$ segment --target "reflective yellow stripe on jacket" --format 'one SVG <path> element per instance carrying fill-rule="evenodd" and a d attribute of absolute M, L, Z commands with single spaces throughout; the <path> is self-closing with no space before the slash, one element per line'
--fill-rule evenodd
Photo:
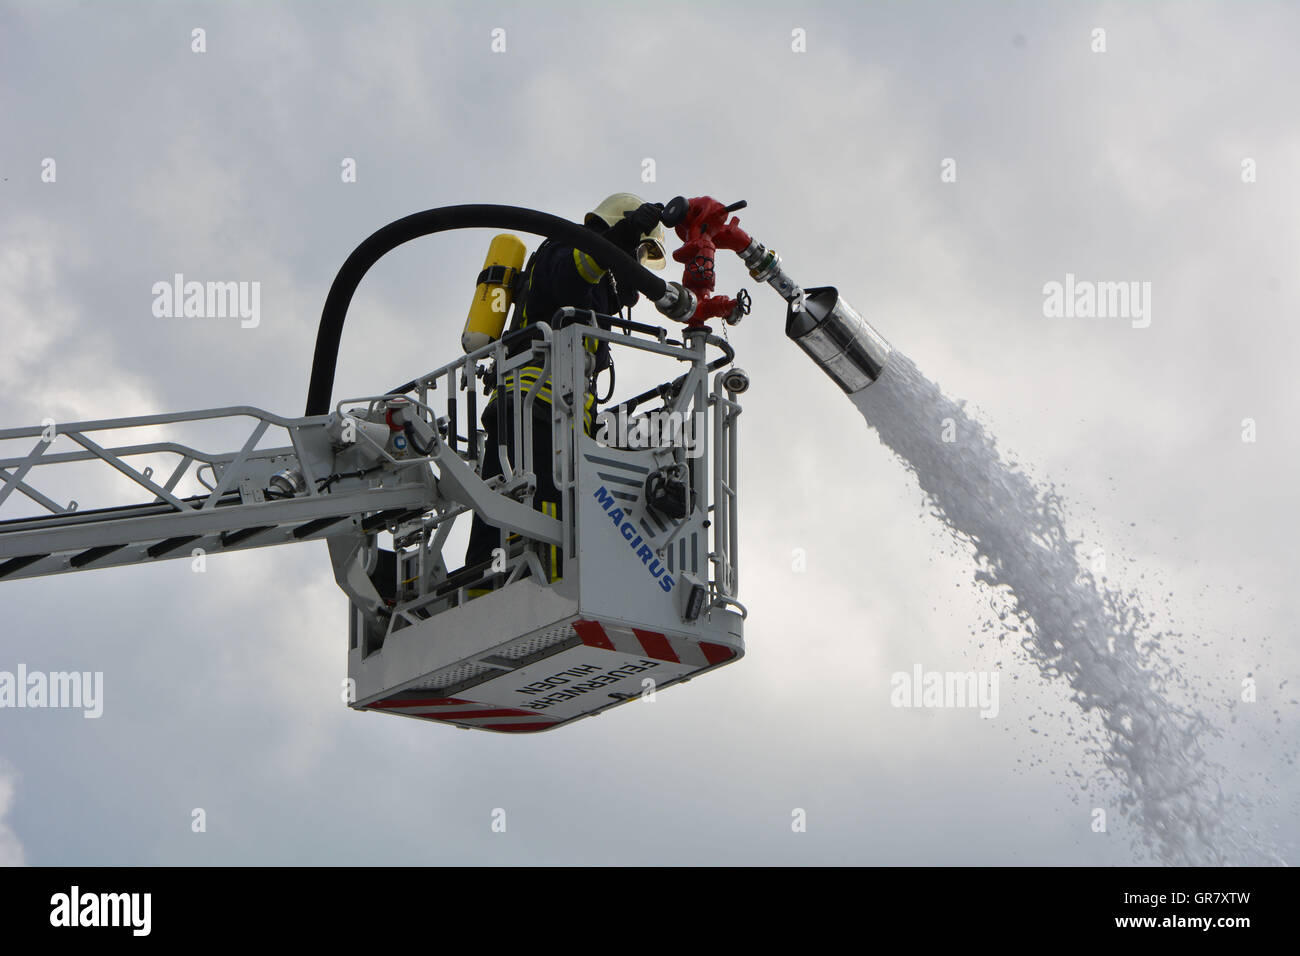
<path fill-rule="evenodd" d="M 542 369 L 534 366 L 526 366 L 515 372 L 511 372 L 506 375 L 502 387 L 512 392 L 516 390 L 521 400 L 542 374 Z M 595 401 L 594 396 L 591 392 L 585 392 L 584 429 L 586 433 L 591 434 L 593 422 L 592 412 Z M 551 382 L 549 378 L 542 382 L 535 395 L 536 400 L 551 404 L 552 400 Z"/>
<path fill-rule="evenodd" d="M 580 276 L 587 282 L 593 285 L 599 282 L 606 271 L 590 256 L 575 247 L 573 251 L 573 258 L 575 266 Z"/>

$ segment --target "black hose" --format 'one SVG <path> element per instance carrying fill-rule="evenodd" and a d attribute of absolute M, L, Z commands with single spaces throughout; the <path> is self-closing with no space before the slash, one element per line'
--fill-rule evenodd
<path fill-rule="evenodd" d="M 615 362 L 611 356 L 609 367 L 607 367 L 609 374 L 609 386 L 606 394 L 602 397 L 597 397 L 594 402 L 598 406 L 603 405 L 609 402 L 615 390 L 616 382 Z"/>
<path fill-rule="evenodd" d="M 408 421 L 404 426 L 404 433 L 408 441 L 415 450 L 423 457 L 431 457 L 430 450 L 422 446 L 419 442 L 412 425 Z"/>
<path fill-rule="evenodd" d="M 464 228 L 493 228 L 523 231 L 564 241 L 582 250 L 610 268 L 616 276 L 653 301 L 663 297 L 667 289 L 665 282 L 626 253 L 589 228 L 552 215 L 520 207 L 488 204 L 467 204 L 426 210 L 392 222 L 373 233 L 350 254 L 333 281 L 322 312 L 315 349 L 305 415 L 328 414 L 344 322 L 351 300 L 363 276 L 383 255 L 410 240 L 442 231 Z"/>

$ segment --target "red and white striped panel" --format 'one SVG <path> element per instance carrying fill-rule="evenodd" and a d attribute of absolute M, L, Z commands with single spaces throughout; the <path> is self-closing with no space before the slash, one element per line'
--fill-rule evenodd
<path fill-rule="evenodd" d="M 584 646 L 574 646 L 474 686 L 473 693 L 482 700 L 432 696 L 433 691 L 403 691 L 365 706 L 369 709 L 499 732 L 522 733 L 546 730 L 637 696 L 647 676 L 664 685 L 734 658 L 736 652 L 723 644 L 693 641 L 652 631 L 579 620 L 571 625 Z"/>
<path fill-rule="evenodd" d="M 735 653 L 732 649 L 720 644 L 703 641 L 697 642 L 679 638 L 671 638 L 661 633 L 600 623 L 595 621 L 575 621 L 573 628 L 585 645 L 668 662 L 681 664 L 700 669 L 731 660 Z"/>
<path fill-rule="evenodd" d="M 368 705 L 369 709 L 445 722 L 458 723 L 473 727 L 508 732 L 532 732 L 551 728 L 562 721 L 540 715 L 533 711 L 491 705 L 463 699 L 430 697 L 425 692 L 404 692 Z"/>

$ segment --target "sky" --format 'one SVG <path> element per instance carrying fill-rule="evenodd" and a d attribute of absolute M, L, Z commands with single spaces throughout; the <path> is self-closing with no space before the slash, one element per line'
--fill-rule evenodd
<path fill-rule="evenodd" d="M 357 243 L 385 223 L 421 209 L 473 201 L 523 205 L 576 220 L 611 191 L 748 200 L 741 221 L 807 286 L 832 284 L 948 394 L 966 400 L 1012 458 L 1062 495 L 1084 553 L 1104 553 L 1108 583 L 1140 594 L 1185 682 L 1222 732 L 1209 742 L 1226 792 L 1243 794 L 1284 859 L 1297 860 L 1298 652 L 1292 587 L 1300 529 L 1291 500 L 1297 471 L 1300 137 L 1294 118 L 1296 7 L 1272 3 L 880 4 L 4 3 L 0 24 L 0 428 L 246 404 L 293 416 L 302 412 L 319 312 L 334 273 Z M 841 393 L 783 334 L 784 302 L 721 259 L 718 291 L 752 290 L 755 310 L 729 335 L 753 381 L 741 421 L 741 598 L 749 609 L 743 662 L 554 733 L 517 737 L 465 732 L 345 708 L 346 607 L 320 543 L 211 556 L 202 575 L 183 561 L 0 583 L 0 670 L 103 672 L 103 713 L 0 708 L 0 864 L 1128 864 L 1148 862 L 1114 783 L 1077 730 L 1088 718 L 995 632 L 967 550 L 948 540 L 914 483 Z M 490 231 L 409 242 L 370 270 L 350 309 L 334 394 L 372 394 L 452 360 Z M 260 282 L 260 322 L 158 318 L 151 288 L 173 277 Z M 924 670 L 1000 672 L 1001 712 L 892 707 L 891 674 Z M 1150 283 L 1150 321 L 1045 314 L 1045 284 L 1081 280 Z M 99 481 L 78 494 L 83 505 L 115 488 Z"/>

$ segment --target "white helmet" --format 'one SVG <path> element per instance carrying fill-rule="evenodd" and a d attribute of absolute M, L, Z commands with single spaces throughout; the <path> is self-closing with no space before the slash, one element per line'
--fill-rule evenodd
<path fill-rule="evenodd" d="M 591 225 L 595 219 L 607 226 L 612 226 L 623 219 L 625 213 L 634 211 L 644 204 L 645 200 L 635 194 L 624 192 L 612 194 L 600 202 L 585 218 L 586 224 Z M 646 267 L 661 271 L 666 265 L 666 249 L 664 243 L 665 234 L 661 224 L 657 224 L 652 231 L 643 235 L 637 250 L 638 261 Z"/>

